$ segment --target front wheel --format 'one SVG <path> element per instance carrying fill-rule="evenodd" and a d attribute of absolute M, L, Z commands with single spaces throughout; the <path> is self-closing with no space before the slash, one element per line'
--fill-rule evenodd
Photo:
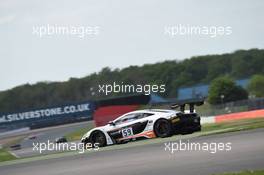
<path fill-rule="evenodd" d="M 93 146 L 94 146 L 96 143 L 98 147 L 102 147 L 106 146 L 106 138 L 103 132 L 99 131 L 96 131 L 92 133 L 90 137 L 90 140 Z"/>
<path fill-rule="evenodd" d="M 154 131 L 157 137 L 162 137 L 160 138 L 168 137 L 172 135 L 172 126 L 170 122 L 171 121 L 169 121 L 165 119 L 160 119 L 157 121 L 156 122 L 154 126 Z"/>

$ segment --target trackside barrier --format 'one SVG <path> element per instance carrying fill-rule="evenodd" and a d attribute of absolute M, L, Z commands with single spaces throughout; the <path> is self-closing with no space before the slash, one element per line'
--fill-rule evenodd
<path fill-rule="evenodd" d="M 93 115 L 93 118 L 97 127 L 100 126 L 106 125 L 109 121 L 113 120 L 122 115 L 128 112 L 130 112 L 138 109 L 139 107 L 139 105 L 113 105 L 115 106 L 110 106 L 100 107 L 97 109 Z"/>
<path fill-rule="evenodd" d="M 201 117 L 201 124 L 214 123 L 215 123 L 215 116 L 211 116 L 207 117 Z"/>
<path fill-rule="evenodd" d="M 215 117 L 215 119 L 216 123 L 225 122 L 225 121 L 229 121 L 241 119 L 245 119 L 258 118 L 264 117 L 264 110 L 254 110 L 252 111 L 242 112 L 229 114 L 221 115 Z"/>
<path fill-rule="evenodd" d="M 243 119 L 262 118 L 264 118 L 264 109 L 260 110 L 255 110 L 251 111 L 243 112 L 234 113 L 221 115 L 215 116 L 205 117 L 201 117 L 201 124 L 212 123 L 219 123 L 229 121 L 231 121 Z"/>

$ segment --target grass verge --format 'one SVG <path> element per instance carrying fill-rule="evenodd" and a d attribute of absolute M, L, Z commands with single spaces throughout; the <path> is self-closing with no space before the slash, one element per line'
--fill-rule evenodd
<path fill-rule="evenodd" d="M 17 159 L 17 158 L 4 149 L 0 149 L 0 162 L 5 161 Z"/>

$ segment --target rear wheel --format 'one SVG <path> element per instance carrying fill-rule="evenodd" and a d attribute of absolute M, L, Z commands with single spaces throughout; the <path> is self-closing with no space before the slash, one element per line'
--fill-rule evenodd
<path fill-rule="evenodd" d="M 162 138 L 171 136 L 172 134 L 172 127 L 171 123 L 168 120 L 164 119 L 160 119 L 157 121 L 156 122 L 154 126 L 154 131 L 157 137 L 162 137 Z"/>
<path fill-rule="evenodd" d="M 103 132 L 100 131 L 96 131 L 92 133 L 90 137 L 90 140 L 93 146 L 96 144 L 98 145 L 96 146 L 102 147 L 106 146 L 106 138 Z"/>

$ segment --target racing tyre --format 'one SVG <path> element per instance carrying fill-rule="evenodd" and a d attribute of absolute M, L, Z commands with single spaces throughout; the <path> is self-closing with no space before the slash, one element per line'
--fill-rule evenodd
<path fill-rule="evenodd" d="M 93 132 L 90 138 L 91 142 L 93 146 L 94 146 L 96 143 L 98 147 L 102 147 L 106 146 L 106 138 L 103 132 L 99 131 L 94 131 L 96 132 Z"/>
<path fill-rule="evenodd" d="M 160 119 L 155 123 L 154 127 L 154 131 L 157 137 L 162 137 L 160 138 L 168 137 L 172 135 L 172 126 L 170 122 L 168 120 L 164 119 Z"/>

